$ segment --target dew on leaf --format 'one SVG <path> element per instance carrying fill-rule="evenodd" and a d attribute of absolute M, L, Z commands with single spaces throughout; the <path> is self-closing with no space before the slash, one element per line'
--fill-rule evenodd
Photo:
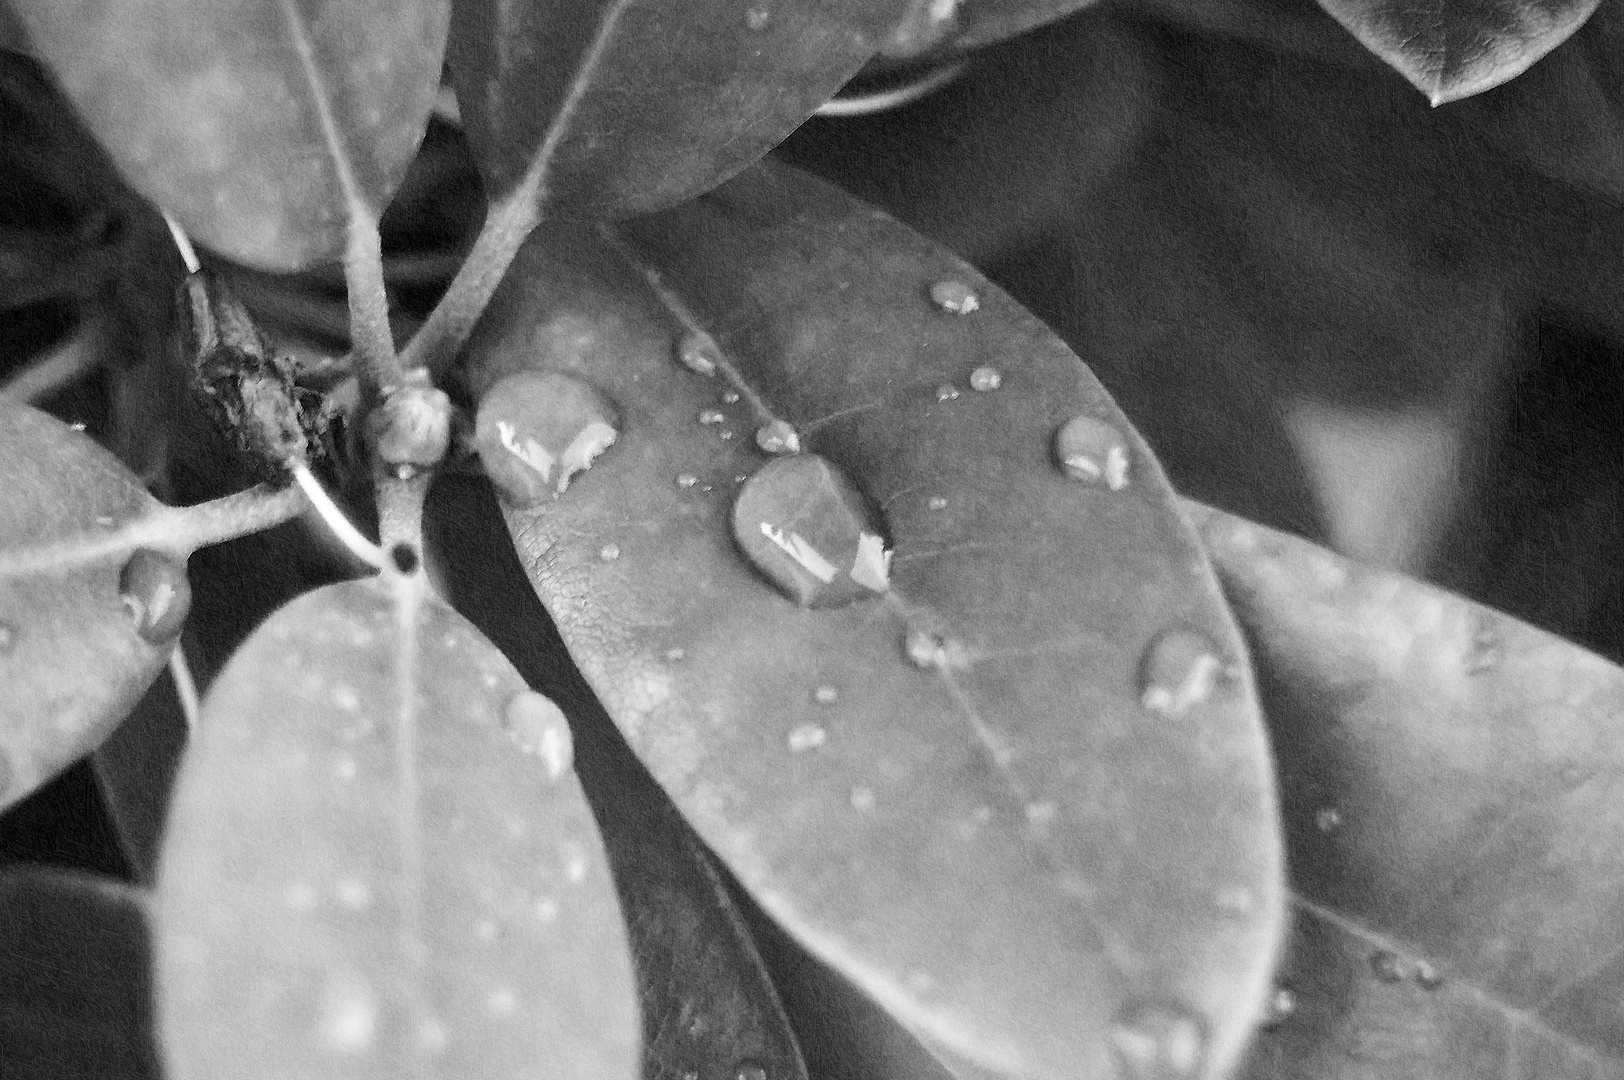
<path fill-rule="evenodd" d="M 1110 1038 L 1123 1080 L 1170 1080 L 1200 1075 L 1206 1055 L 1205 1025 L 1188 1010 L 1170 1004 L 1137 1002 L 1124 1007 L 1114 1019 L 1110 1031 Z"/>
<path fill-rule="evenodd" d="M 1141 704 L 1147 710 L 1167 718 L 1178 718 L 1210 698 L 1220 678 L 1222 665 L 1211 642 L 1206 636 L 1195 631 L 1181 628 L 1163 632 L 1149 645 L 1141 666 Z"/>
<path fill-rule="evenodd" d="M 815 701 L 822 705 L 833 705 L 839 701 L 839 693 L 835 685 L 823 684 L 816 688 L 813 695 Z"/>
<path fill-rule="evenodd" d="M 0 655 L 9 652 L 14 647 L 17 637 L 17 631 L 8 623 L 0 622 Z"/>
<path fill-rule="evenodd" d="M 873 808 L 875 801 L 874 792 L 869 788 L 862 786 L 856 786 L 851 789 L 849 799 L 851 807 L 860 812 L 865 812 Z"/>
<path fill-rule="evenodd" d="M 160 645 L 173 642 L 180 632 L 189 611 L 191 592 L 184 562 L 143 547 L 135 551 L 122 569 L 119 581 L 121 599 L 138 635 L 151 644 Z"/>
<path fill-rule="evenodd" d="M 617 560 L 621 556 L 621 551 L 618 545 L 614 543 L 609 543 L 602 546 L 599 550 L 598 557 L 601 561 L 610 562 Z"/>
<path fill-rule="evenodd" d="M 677 342 L 676 353 L 679 360 L 684 366 L 697 373 L 706 376 L 715 375 L 721 356 L 720 349 L 712 336 L 704 331 L 695 329 L 687 332 Z"/>
<path fill-rule="evenodd" d="M 724 423 L 727 415 L 720 410 L 712 408 L 708 408 L 701 411 L 698 415 L 698 420 L 701 425 L 718 425 Z"/>
<path fill-rule="evenodd" d="M 827 740 L 827 733 L 825 729 L 815 724 L 803 724 L 792 729 L 787 735 L 787 743 L 790 750 L 797 753 L 817 748 L 823 746 Z"/>
<path fill-rule="evenodd" d="M 944 311 L 955 314 L 969 314 L 979 309 L 980 301 L 977 295 L 966 283 L 956 280 L 944 280 L 932 284 L 929 289 L 930 299 L 936 306 Z"/>
<path fill-rule="evenodd" d="M 1395 953 L 1389 950 L 1379 950 L 1371 955 L 1369 960 L 1372 971 L 1379 980 L 1385 983 L 1396 983 L 1405 979 L 1405 969 L 1402 959 Z"/>
<path fill-rule="evenodd" d="M 800 449 L 800 438 L 794 427 L 785 421 L 776 419 L 759 426 L 755 433 L 756 444 L 763 452 L 776 455 L 798 453 Z"/>
<path fill-rule="evenodd" d="M 559 911 L 558 903 L 550 897 L 539 897 L 534 906 L 534 910 L 537 920 L 544 923 L 550 923 L 556 919 Z"/>
<path fill-rule="evenodd" d="M 972 390 L 983 393 L 995 391 L 1002 385 L 1002 374 L 998 369 L 990 366 L 983 366 L 975 369 L 971 374 L 968 381 Z"/>
<path fill-rule="evenodd" d="M 486 1004 L 488 1010 L 493 1016 L 502 1017 L 510 1016 L 518 1010 L 518 996 L 511 988 L 502 987 L 493 990 L 487 998 Z"/>
<path fill-rule="evenodd" d="M 1281 986 L 1274 989 L 1267 1000 L 1262 1025 L 1266 1028 L 1276 1027 L 1287 1020 L 1296 1011 L 1297 1003 L 1295 995 L 1291 989 Z"/>
<path fill-rule="evenodd" d="M 585 470 L 619 438 L 616 410 L 604 396 L 580 379 L 557 372 L 521 372 L 501 379 L 483 396 L 475 423 L 475 442 L 484 466 L 494 485 L 509 501 L 527 507 L 565 492 L 574 475 Z"/>
<path fill-rule="evenodd" d="M 545 765 L 550 779 L 556 780 L 572 765 L 573 745 L 567 721 L 561 710 L 552 700 L 537 692 L 525 690 L 514 695 L 504 710 L 503 721 L 512 739 L 524 753 L 538 756 Z"/>
<path fill-rule="evenodd" d="M 696 486 L 699 482 L 699 478 L 694 473 L 681 473 L 676 478 L 676 484 L 681 488 L 686 489 L 690 489 Z"/>
<path fill-rule="evenodd" d="M 740 395 L 737 391 L 729 389 L 722 393 L 720 399 L 725 404 L 737 404 L 740 400 Z"/>
<path fill-rule="evenodd" d="M 746 25 L 749 30 L 759 32 L 767 28 L 772 20 L 771 10 L 765 6 L 757 5 L 748 9 L 745 16 Z"/>
<path fill-rule="evenodd" d="M 817 455 L 803 454 L 773 460 L 751 477 L 741 490 L 733 508 L 733 531 L 739 547 L 754 566 L 785 595 L 802 606 L 820 608 L 838 606 L 888 590 L 890 554 L 878 530 L 871 525 L 864 502 L 852 483 L 836 465 Z"/>
<path fill-rule="evenodd" d="M 371 903 L 372 893 L 366 882 L 355 878 L 349 878 L 340 882 L 335 889 L 335 893 L 341 905 L 352 910 L 363 910 Z"/>
<path fill-rule="evenodd" d="M 1130 456 L 1127 442 L 1119 431 L 1109 424 L 1090 416 L 1077 416 L 1058 429 L 1054 442 L 1055 455 L 1066 475 L 1082 482 L 1106 486 L 1113 491 L 1123 490 L 1129 483 Z"/>
<path fill-rule="evenodd" d="M 1425 990 L 1435 990 L 1441 987 L 1445 981 L 1442 973 L 1436 966 L 1425 960 L 1417 961 L 1414 971 L 1414 977 L 1417 984 Z"/>
<path fill-rule="evenodd" d="M 948 504 L 948 500 L 940 496 L 930 497 L 927 505 L 932 510 L 941 510 L 946 508 Z"/>
<path fill-rule="evenodd" d="M 921 628 L 915 628 L 908 631 L 903 637 L 903 651 L 910 661 L 921 670 L 944 670 L 965 666 L 967 659 L 964 648 L 960 643 L 935 632 Z"/>
<path fill-rule="evenodd" d="M 753 1062 L 746 1061 L 739 1064 L 734 1075 L 734 1080 L 768 1080 L 768 1071 L 760 1065 Z"/>
<path fill-rule="evenodd" d="M 680 647 L 673 647 L 666 650 L 664 654 L 664 659 L 669 662 L 675 663 L 683 661 L 686 657 L 686 651 Z"/>
<path fill-rule="evenodd" d="M 323 993 L 322 1021 L 323 1033 L 329 1045 L 339 1050 L 350 1052 L 364 1051 L 372 1045 L 378 1018 L 378 1006 L 372 991 L 358 974 L 340 971 L 329 974 Z"/>
<path fill-rule="evenodd" d="M 944 402 L 956 399 L 960 396 L 959 390 L 951 384 L 944 383 L 938 386 L 935 391 L 935 397 L 938 402 Z"/>
<path fill-rule="evenodd" d="M 1315 818 L 1316 826 L 1322 833 L 1329 834 L 1339 829 L 1344 822 L 1340 811 L 1333 807 L 1326 807 L 1318 811 Z"/>

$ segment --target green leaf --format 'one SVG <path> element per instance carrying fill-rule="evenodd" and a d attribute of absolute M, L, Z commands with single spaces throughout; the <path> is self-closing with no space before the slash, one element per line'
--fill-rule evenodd
<path fill-rule="evenodd" d="M 520 256 L 468 351 L 485 459 L 530 455 L 531 422 L 510 392 L 550 370 L 590 383 L 617 407 L 618 440 L 558 495 L 512 485 L 505 515 L 531 579 L 594 691 L 687 819 L 773 918 L 943 1052 L 1005 1077 L 1104 1075 L 1114 1057 L 1140 1068 L 1223 1068 L 1238 1055 L 1265 996 L 1283 909 L 1271 768 L 1240 638 L 1154 459 L 1076 356 L 961 262 L 851 198 L 785 169 L 761 167 L 688 206 L 637 224 L 631 241 L 606 250 L 588 231 L 543 233 Z M 770 470 L 754 435 L 776 418 L 828 467 Z M 1055 435 L 1077 415 L 1098 425 L 1071 462 L 1072 480 L 1055 459 Z M 786 488 L 736 514 L 736 492 L 787 478 L 811 483 L 799 501 Z M 733 539 L 753 532 L 771 543 L 750 548 L 777 567 L 751 565 Z M 780 587 L 798 567 L 836 593 Z M 812 506 L 845 507 L 838 521 L 811 514 Z"/>
<path fill-rule="evenodd" d="M 95 1077 L 107 1080 L 158 1080 L 160 1071 L 152 1037 L 148 933 L 140 893 L 114 881 L 80 873 L 38 868 L 11 867 L 0 873 L 0 1047 L 6 1080 L 61 1080 L 66 1077 Z"/>
<path fill-rule="evenodd" d="M 764 154 L 835 93 L 878 47 L 880 37 L 900 17 L 904 0 L 535 0 L 525 3 L 465 0 L 454 11 L 449 60 L 463 122 L 495 203 L 521 189 L 550 213 L 617 216 L 667 207 L 719 183 Z"/>
<path fill-rule="evenodd" d="M 621 916 L 597 831 L 569 763 L 569 733 L 554 705 L 528 690 L 512 667 L 475 629 L 427 591 L 423 579 L 392 576 L 326 586 L 281 609 L 255 633 L 212 685 L 178 779 L 165 839 L 154 912 L 160 1032 L 174 1080 L 213 1077 L 226 1059 L 242 1077 L 530 1077 L 628 1078 L 636 1071 L 636 1005 Z"/>
<path fill-rule="evenodd" d="M 1279 763 L 1294 896 L 1294 934 L 1280 978 L 1293 1008 L 1260 1036 L 1244 1074 L 1250 1080 L 1384 1076 L 1592 1078 L 1624 1076 L 1624 1027 L 1616 1005 L 1624 972 L 1624 903 L 1617 883 L 1624 871 L 1618 807 L 1624 768 L 1624 670 L 1527 624 L 1397 575 L 1365 569 L 1301 540 L 1190 503 L 1238 617 L 1252 640 Z"/>
<path fill-rule="evenodd" d="M 172 513 L 147 492 L 137 477 L 92 439 L 44 413 L 0 396 L 0 687 L 0 808 L 12 804 L 99 744 L 154 680 L 171 652 L 189 597 L 184 568 L 188 548 L 168 544 L 164 525 Z"/>
<path fill-rule="evenodd" d="M 449 15 L 447 0 L 14 0 L 35 52 L 46 61 L 131 184 L 178 219 L 199 242 L 231 257 L 267 268 L 290 270 L 335 257 L 344 249 L 347 220 L 358 206 L 376 220 L 417 149 L 437 90 Z"/>
<path fill-rule="evenodd" d="M 1600 0 L 1400 0 L 1319 0 L 1321 6 L 1371 51 L 1404 76 L 1436 106 L 1475 95 L 1515 78 L 1567 39 L 1590 17 Z"/>

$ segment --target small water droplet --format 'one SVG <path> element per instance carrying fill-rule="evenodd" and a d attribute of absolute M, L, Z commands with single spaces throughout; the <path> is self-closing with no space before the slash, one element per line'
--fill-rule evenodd
<path fill-rule="evenodd" d="M 792 729 L 787 736 L 787 743 L 790 750 L 797 753 L 818 748 L 824 745 L 827 740 L 827 733 L 825 729 L 817 725 L 811 724 L 803 724 Z"/>
<path fill-rule="evenodd" d="M 1405 978 L 1405 969 L 1402 959 L 1395 953 L 1389 950 L 1380 950 L 1370 955 L 1369 961 L 1372 971 L 1379 980 L 1385 983 L 1397 983 Z"/>
<path fill-rule="evenodd" d="M 1207 1040 L 1204 1026 L 1199 1019 L 1185 1009 L 1167 1004 L 1142 1002 L 1128 1005 L 1117 1014 L 1111 1029 L 1111 1041 L 1123 1076 L 1132 1080 L 1171 1080 L 1199 1075 L 1205 1061 Z"/>
<path fill-rule="evenodd" d="M 997 369 L 990 366 L 983 366 L 975 369 L 971 374 L 968 381 L 972 390 L 983 393 L 998 390 L 1002 384 L 1002 373 Z"/>
<path fill-rule="evenodd" d="M 610 562 L 617 560 L 621 556 L 621 551 L 618 545 L 614 543 L 609 543 L 604 545 L 599 549 L 598 556 L 601 561 Z"/>
<path fill-rule="evenodd" d="M 680 647 L 673 647 L 666 650 L 664 654 L 664 659 L 669 662 L 675 663 L 683 661 L 686 657 L 686 651 Z"/>
<path fill-rule="evenodd" d="M 477 921 L 474 928 L 474 935 L 480 942 L 489 943 L 494 941 L 501 935 L 501 925 L 494 919 L 487 918 Z"/>
<path fill-rule="evenodd" d="M 932 510 L 941 510 L 947 508 L 948 500 L 944 497 L 936 496 L 929 498 L 927 506 Z"/>
<path fill-rule="evenodd" d="M 822 705 L 832 705 L 837 703 L 839 699 L 839 693 L 836 687 L 832 685 L 824 684 L 816 688 L 813 695 L 815 701 Z"/>
<path fill-rule="evenodd" d="M 1255 905 L 1256 899 L 1251 889 L 1239 885 L 1223 887 L 1217 890 L 1214 896 L 1214 902 L 1221 910 L 1237 914 L 1245 914 L 1251 911 Z"/>
<path fill-rule="evenodd" d="M 699 479 L 695 474 L 689 473 L 681 473 L 676 478 L 675 483 L 681 488 L 686 489 L 690 489 L 694 487 L 699 483 Z"/>
<path fill-rule="evenodd" d="M 11 801 L 11 794 L 17 783 L 15 770 L 9 758 L 4 753 L 0 753 L 0 806 Z"/>
<path fill-rule="evenodd" d="M 559 911 L 559 904 L 552 897 L 542 896 L 537 899 L 534 906 L 535 915 L 539 922 L 550 923 L 557 919 Z"/>
<path fill-rule="evenodd" d="M 725 391 L 721 394 L 720 399 L 724 404 L 737 404 L 740 400 L 740 394 L 734 390 L 730 389 Z"/>
<path fill-rule="evenodd" d="M 1329 834 L 1341 828 L 1343 821 L 1340 811 L 1333 807 L 1326 807 L 1318 811 L 1315 818 L 1316 826 L 1321 833 Z"/>
<path fill-rule="evenodd" d="M 698 329 L 688 331 L 678 341 L 676 347 L 677 358 L 684 366 L 697 373 L 706 376 L 714 376 L 721 358 L 721 350 L 712 336 L 704 331 Z"/>
<path fill-rule="evenodd" d="M 921 670 L 943 670 L 965 666 L 967 659 L 963 645 L 942 635 L 923 628 L 915 628 L 908 631 L 903 637 L 903 650 L 910 661 Z"/>
<path fill-rule="evenodd" d="M 0 655 L 12 650 L 17 639 L 17 631 L 8 623 L 0 622 Z"/>
<path fill-rule="evenodd" d="M 952 385 L 944 383 L 938 386 L 935 391 L 935 397 L 938 402 L 944 402 L 956 399 L 961 395 L 958 389 Z"/>
<path fill-rule="evenodd" d="M 749 30 L 759 32 L 767 28 L 772 20 L 772 13 L 768 7 L 757 5 L 748 9 L 745 16 L 746 25 Z"/>
<path fill-rule="evenodd" d="M 1425 960 L 1419 960 L 1416 965 L 1414 971 L 1415 982 L 1424 989 L 1431 991 L 1439 989 L 1445 981 L 1443 974 L 1437 967 Z"/>
<path fill-rule="evenodd" d="M 980 301 L 977 295 L 966 283 L 956 280 L 943 280 L 931 285 L 929 291 L 930 300 L 939 308 L 952 314 L 969 314 L 979 309 Z"/>
<path fill-rule="evenodd" d="M 869 788 L 862 786 L 854 786 L 850 792 L 849 800 L 852 808 L 860 812 L 865 812 L 873 808 L 875 801 L 874 792 Z"/>
<path fill-rule="evenodd" d="M 487 998 L 487 1008 L 491 1015 L 498 1017 L 505 1017 L 510 1016 L 516 1012 L 518 1007 L 518 998 L 516 992 L 510 988 L 502 987 L 492 991 Z"/>
<path fill-rule="evenodd" d="M 887 590 L 891 554 L 877 530 L 872 528 L 864 501 L 844 473 L 826 459 L 813 454 L 800 454 L 771 461 L 746 482 L 733 507 L 734 538 L 745 555 L 780 591 L 803 607 L 836 607 Z"/>
<path fill-rule="evenodd" d="M 370 988 L 358 973 L 343 971 L 330 972 L 324 986 L 322 1008 L 323 1030 L 329 1045 L 344 1052 L 360 1052 L 372 1046 L 377 1024 L 378 1006 Z"/>
<path fill-rule="evenodd" d="M 1499 662 L 1502 651 L 1502 644 L 1498 630 L 1491 618 L 1480 613 L 1477 618 L 1477 625 L 1464 664 L 1464 669 L 1467 674 L 1474 675 L 1490 670 Z"/>
<path fill-rule="evenodd" d="M 1035 828 L 1040 829 L 1046 828 L 1057 818 L 1059 810 L 1058 805 L 1052 801 L 1045 800 L 1028 804 L 1024 810 L 1029 823 Z"/>
<path fill-rule="evenodd" d="M 1181 628 L 1164 632 L 1153 641 L 1147 650 L 1141 668 L 1141 704 L 1146 710 L 1171 719 L 1181 718 L 1191 709 L 1203 703 L 1213 694 L 1222 672 L 1222 665 L 1210 640 L 1196 631 Z"/>
<path fill-rule="evenodd" d="M 424 1020 L 418 1030 L 418 1043 L 429 1054 L 436 1055 L 442 1052 L 447 1044 L 448 1034 L 443 1023 L 431 1017 Z"/>
<path fill-rule="evenodd" d="M 504 497 L 522 507 L 563 494 L 575 475 L 585 470 L 618 439 L 617 412 L 607 398 L 582 380 L 562 373 L 526 371 L 503 378 L 485 394 L 480 403 L 475 423 L 475 443 L 488 476 Z"/>
<path fill-rule="evenodd" d="M 361 910 L 369 906 L 372 898 L 371 889 L 364 880 L 349 878 L 338 883 L 335 889 L 335 893 L 341 905 L 352 910 Z"/>
<path fill-rule="evenodd" d="M 544 695 L 525 689 L 515 695 L 506 706 L 503 719 L 511 737 L 524 753 L 536 755 L 543 761 L 550 779 L 557 780 L 572 764 L 572 741 L 567 721 L 559 707 Z"/>
<path fill-rule="evenodd" d="M 184 562 L 145 547 L 134 552 L 121 571 L 119 582 L 120 598 L 137 634 L 144 640 L 155 645 L 171 644 L 179 634 L 189 612 L 191 593 Z"/>
<path fill-rule="evenodd" d="M 588 861 L 584 851 L 573 845 L 565 844 L 564 872 L 566 880 L 574 885 L 584 881 L 588 873 Z"/>
<path fill-rule="evenodd" d="M 724 423 L 727 415 L 720 410 L 712 408 L 708 408 L 701 411 L 698 415 L 698 420 L 701 425 L 718 425 Z"/>
<path fill-rule="evenodd" d="M 755 434 L 755 440 L 759 448 L 764 452 L 777 455 L 798 453 L 800 449 L 800 440 L 798 434 L 792 425 L 782 420 L 775 419 L 758 427 Z"/>
<path fill-rule="evenodd" d="M 341 684 L 334 687 L 332 694 L 333 703 L 343 712 L 357 712 L 360 707 L 360 698 L 354 689 L 347 685 Z"/>
<path fill-rule="evenodd" d="M 1294 992 L 1287 987 L 1281 986 L 1274 989 L 1265 1004 L 1265 1011 L 1262 1023 L 1265 1028 L 1273 1028 L 1283 1023 L 1295 1013 L 1297 1004 Z"/>
<path fill-rule="evenodd" d="M 291 884 L 285 889 L 283 897 L 285 905 L 292 910 L 304 912 L 314 910 L 317 905 L 319 898 L 318 892 L 314 886 L 307 882 L 296 882 Z"/>
<path fill-rule="evenodd" d="M 75 421 L 69 424 L 71 430 L 75 432 L 82 433 L 86 431 L 87 426 L 85 422 L 81 421 Z"/>
<path fill-rule="evenodd" d="M 1058 429 L 1054 442 L 1055 455 L 1067 476 L 1086 483 L 1103 485 L 1114 491 L 1124 490 L 1129 484 L 1130 454 L 1126 440 L 1116 428 L 1091 416 L 1077 416 Z"/>

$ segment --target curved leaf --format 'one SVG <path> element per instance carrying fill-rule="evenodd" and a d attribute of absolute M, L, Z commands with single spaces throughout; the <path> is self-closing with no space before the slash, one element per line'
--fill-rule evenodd
<path fill-rule="evenodd" d="M 1358 566 L 1302 540 L 1191 504 L 1228 595 L 1252 640 L 1279 761 L 1295 900 L 1295 933 L 1281 978 L 1294 1008 L 1259 1038 L 1244 1076 L 1258 1078 L 1402 1076 L 1586 1078 L 1624 1076 L 1624 1027 L 1617 1004 L 1624 973 L 1624 895 L 1618 795 L 1624 775 L 1624 671 L 1545 632 L 1415 581 Z"/>
<path fill-rule="evenodd" d="M 875 52 L 881 35 L 898 19 L 906 0 L 540 0 L 519 4 L 471 0 L 455 8 L 449 58 L 463 122 L 494 203 L 521 187 L 552 212 L 614 216 L 643 212 L 675 204 L 730 177 L 771 148 L 831 96 Z"/>
<path fill-rule="evenodd" d="M 249 639 L 212 686 L 176 784 L 154 908 L 160 1029 L 172 1080 L 214 1076 L 224 1059 L 243 1077 L 529 1077 L 537 1071 L 583 1078 L 630 1077 L 636 1069 L 636 1003 L 621 918 L 595 826 L 568 761 L 568 734 L 554 707 L 526 689 L 516 672 L 476 630 L 428 592 L 421 576 L 348 582 L 319 589 L 280 610 Z"/>
<path fill-rule="evenodd" d="M 449 11 L 447 0 L 13 0 L 36 53 L 45 59 L 125 176 L 139 191 L 175 216 L 198 241 L 226 255 L 267 268 L 292 270 L 338 255 L 344 247 L 349 207 L 363 205 L 375 220 L 403 177 L 423 134 L 439 83 Z"/>
<path fill-rule="evenodd" d="M 166 508 L 148 493 L 136 476 L 88 436 L 31 407 L 0 397 L 0 687 L 0 809 L 16 801 L 96 746 L 153 682 L 173 647 L 174 635 L 152 632 L 180 628 L 173 616 L 184 613 L 184 551 L 145 549 L 142 567 L 165 578 L 121 582 L 141 527 L 155 525 Z M 140 583 L 170 590 L 161 623 L 150 622 L 151 608 L 133 622 L 123 586 Z"/>
<path fill-rule="evenodd" d="M 1333 0 L 1319 0 L 1321 6 L 1372 52 L 1383 59 L 1437 105 L 1472 96 L 1515 78 L 1568 38 L 1590 17 L 1600 0 Z"/>
<path fill-rule="evenodd" d="M 101 1080 L 158 1080 L 160 1071 L 154 1046 L 150 1010 L 149 937 L 139 893 L 112 880 L 77 873 L 13 867 L 0 873 L 0 1059 L 6 1080 L 60 1080 L 67 1077 L 95 1077 Z"/>
<path fill-rule="evenodd" d="M 1239 638 L 1153 459 L 1075 356 L 961 262 L 834 190 L 787 170 L 759 167 L 697 202 L 636 226 L 634 250 L 604 251 L 587 232 L 549 232 L 524 251 L 469 350 L 482 428 L 526 439 L 530 421 L 501 388 L 550 368 L 593 383 L 620 411 L 618 441 L 562 495 L 504 509 L 533 582 L 597 695 L 684 815 L 776 920 L 943 1051 L 1004 1076 L 1102 1075 L 1116 1056 L 1145 1067 L 1224 1067 L 1238 1052 L 1261 1005 L 1281 919 L 1280 857 L 1268 757 Z M 1127 483 L 1071 481 L 1053 458 L 1056 431 L 1079 414 L 1099 424 L 1096 471 Z M 734 512 L 734 492 L 788 476 L 830 485 L 763 501 L 757 572 L 733 542 L 756 528 Z M 768 471 L 752 433 L 772 419 L 790 422 L 826 468 Z M 845 606 L 801 606 L 768 582 L 798 573 L 786 559 L 839 592 Z M 813 511 L 872 516 L 867 532 Z M 482 455 L 516 452 L 491 439 Z"/>

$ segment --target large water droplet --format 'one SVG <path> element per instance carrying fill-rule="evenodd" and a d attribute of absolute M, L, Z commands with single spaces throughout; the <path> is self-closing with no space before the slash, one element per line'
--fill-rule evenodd
<path fill-rule="evenodd" d="M 555 780 L 571 767 L 572 759 L 572 742 L 567 720 L 557 705 L 541 693 L 525 690 L 515 695 L 505 707 L 503 719 L 511 737 L 524 753 L 537 755 L 546 766 L 550 778 Z"/>
<path fill-rule="evenodd" d="M 677 341 L 676 354 L 681 363 L 694 372 L 707 376 L 714 375 L 721 359 L 721 350 L 711 335 L 704 331 L 695 329 L 686 333 Z"/>
<path fill-rule="evenodd" d="M 735 539 L 750 561 L 784 594 L 802 606 L 823 608 L 840 605 L 887 590 L 890 555 L 878 530 L 872 527 L 861 496 L 838 466 L 817 455 L 803 454 L 772 461 L 752 476 L 741 490 L 732 513 Z"/>
<path fill-rule="evenodd" d="M 984 366 L 974 369 L 969 378 L 969 384 L 973 390 L 984 393 L 998 390 L 1002 383 L 1002 373 L 997 369 L 990 366 Z"/>
<path fill-rule="evenodd" d="M 1397 954 L 1389 950 L 1379 950 L 1371 955 L 1369 960 L 1372 971 L 1379 980 L 1385 983 L 1397 983 L 1405 978 L 1405 968 L 1402 958 Z"/>
<path fill-rule="evenodd" d="M 1054 446 L 1056 457 L 1065 473 L 1072 478 L 1088 483 L 1103 485 L 1114 491 L 1123 490 L 1129 483 L 1130 456 L 1126 440 L 1117 429 L 1093 417 L 1077 416 L 1057 430 Z"/>
<path fill-rule="evenodd" d="M 1210 698 L 1222 674 L 1222 664 L 1210 639 L 1195 631 L 1181 628 L 1164 632 L 1153 641 L 1147 650 L 1141 667 L 1142 705 L 1147 710 L 1169 718 L 1178 718 Z"/>
<path fill-rule="evenodd" d="M 759 448 L 766 453 L 778 455 L 799 453 L 800 447 L 800 438 L 793 426 L 782 420 L 775 419 L 760 426 L 755 432 L 755 440 Z"/>
<path fill-rule="evenodd" d="M 121 571 L 119 585 L 121 600 L 132 621 L 137 634 L 152 645 L 163 645 L 173 642 L 180 632 L 189 611 L 191 592 L 184 562 L 143 547 L 134 552 Z"/>
<path fill-rule="evenodd" d="M 980 303 L 978 296 L 966 283 L 956 280 L 945 280 L 930 285 L 929 293 L 932 302 L 942 310 L 955 314 L 969 314 L 979 309 Z"/>
<path fill-rule="evenodd" d="M 1206 1055 L 1206 1036 L 1204 1024 L 1189 1011 L 1169 1004 L 1140 1002 L 1128 1005 L 1115 1017 L 1110 1035 L 1122 1076 L 1128 1080 L 1178 1080 L 1199 1075 Z"/>
<path fill-rule="evenodd" d="M 500 379 L 482 398 L 476 420 L 475 441 L 487 474 L 505 498 L 523 507 L 563 493 L 576 473 L 586 470 L 618 437 L 616 411 L 608 399 L 580 379 L 557 372 L 523 372 Z"/>

